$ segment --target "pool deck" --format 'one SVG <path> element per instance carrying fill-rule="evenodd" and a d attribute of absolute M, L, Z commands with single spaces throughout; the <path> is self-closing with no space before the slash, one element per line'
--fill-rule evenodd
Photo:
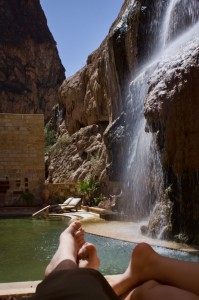
<path fill-rule="evenodd" d="M 101 236 L 135 243 L 146 242 L 153 246 L 159 246 L 189 252 L 193 254 L 199 254 L 199 249 L 183 244 L 178 244 L 178 243 L 160 240 L 150 238 L 142 235 L 140 231 L 140 226 L 145 224 L 145 222 L 140 223 L 120 221 L 107 221 L 101 218 L 100 217 L 100 211 L 98 210 L 92 209 L 92 211 L 80 210 L 76 212 L 69 212 L 62 214 L 50 214 L 51 218 L 59 216 L 63 217 L 68 217 L 72 220 L 78 219 L 82 221 L 82 226 L 86 233 L 94 234 Z M 13 296 L 32 295 L 40 281 L 27 281 L 29 282 L 0 283 L 0 298 L 4 296 Z M 111 276 L 108 276 L 109 281 L 111 280 Z"/>
<path fill-rule="evenodd" d="M 82 227 L 84 228 L 85 232 L 105 237 L 126 241 L 136 243 L 146 242 L 153 246 L 158 246 L 173 249 L 184 251 L 199 255 L 199 247 L 195 248 L 185 244 L 170 241 L 154 239 L 141 234 L 140 227 L 143 225 L 147 225 L 146 221 L 141 222 L 115 221 L 107 221 L 101 218 L 99 212 L 102 212 L 98 209 L 92 208 L 92 211 L 88 211 L 82 210 L 75 212 L 70 212 L 60 215 L 63 216 L 70 217 L 71 220 L 80 219 L 82 223 Z M 59 214 L 51 214 L 52 217 Z"/>

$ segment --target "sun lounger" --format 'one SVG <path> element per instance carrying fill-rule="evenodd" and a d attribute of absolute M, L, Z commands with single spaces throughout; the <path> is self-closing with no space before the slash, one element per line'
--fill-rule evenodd
<path fill-rule="evenodd" d="M 61 204 L 53 205 L 52 204 L 51 209 L 54 211 L 59 212 L 63 212 L 68 211 L 75 210 L 77 211 L 80 205 L 82 200 L 80 199 L 82 198 L 77 198 L 71 197 L 67 199 Z"/>
<path fill-rule="evenodd" d="M 74 200 L 74 197 L 70 197 L 66 199 L 61 205 L 68 205 L 73 198 Z"/>

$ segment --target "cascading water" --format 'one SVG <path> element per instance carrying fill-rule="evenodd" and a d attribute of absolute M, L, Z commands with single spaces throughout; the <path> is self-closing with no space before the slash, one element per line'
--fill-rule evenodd
<path fill-rule="evenodd" d="M 164 47 L 175 38 L 181 34 L 183 33 L 183 31 L 195 24 L 198 20 L 199 8 L 199 2 L 197 1 L 185 0 L 172 0 L 169 4 L 164 20 L 162 28 L 162 46 Z"/>
<path fill-rule="evenodd" d="M 160 196 L 162 189 L 162 180 L 163 176 L 160 158 L 154 146 L 155 145 L 154 136 L 146 130 L 146 123 L 144 117 L 144 103 L 148 90 L 148 82 L 157 66 L 161 64 L 161 59 L 162 55 L 169 59 L 169 55 L 173 55 L 180 45 L 185 44 L 189 41 L 192 35 L 191 30 L 188 34 L 184 33 L 199 20 L 199 0 L 171 0 L 167 2 L 167 8 L 162 23 L 157 25 L 161 31 L 157 34 L 159 38 L 159 45 L 155 47 L 156 52 L 151 54 L 151 56 L 139 72 L 130 83 L 126 107 L 127 114 L 128 130 L 131 134 L 126 172 L 124 180 L 124 186 L 126 198 L 128 199 L 125 211 L 131 218 L 139 220 L 148 217 L 152 211 L 156 202 Z M 166 223 L 165 216 L 162 216 L 162 228 L 159 229 L 161 233 Z M 175 42 L 176 38 L 183 34 L 183 37 L 177 42 Z M 164 6 L 157 5 L 158 10 Z M 157 23 L 156 19 L 152 21 Z"/>
<path fill-rule="evenodd" d="M 127 106 L 130 119 L 128 122 L 130 125 L 129 131 L 131 132 L 131 141 L 129 149 L 127 168 L 127 176 L 126 187 L 131 196 L 132 201 L 128 201 L 128 206 L 126 207 L 126 211 L 130 212 L 134 218 L 147 216 L 151 205 L 148 197 L 149 195 L 149 184 L 150 156 L 151 134 L 146 134 L 145 129 L 145 121 L 143 111 L 143 101 L 147 92 L 147 83 L 149 76 L 148 70 L 144 70 L 134 79 L 130 85 L 130 95 Z"/>
<path fill-rule="evenodd" d="M 57 117 L 56 115 L 57 123 L 57 130 L 59 130 L 59 126 L 60 126 L 63 119 L 63 109 L 58 103 L 57 112 Z"/>
<path fill-rule="evenodd" d="M 63 120 L 64 112 L 63 106 L 59 104 L 58 103 L 55 107 L 55 121 L 56 123 L 54 125 L 57 131 L 59 132 L 60 130 L 60 126 Z"/>

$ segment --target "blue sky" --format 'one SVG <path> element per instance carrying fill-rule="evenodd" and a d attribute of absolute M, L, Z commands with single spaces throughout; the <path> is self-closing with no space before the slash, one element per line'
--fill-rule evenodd
<path fill-rule="evenodd" d="M 86 60 L 89 54 L 96 50 L 108 33 L 110 27 L 116 18 L 123 4 L 124 0 L 40 0 L 41 5 L 47 18 L 48 26 L 57 44 L 57 46 L 62 63 L 66 70 L 66 78 L 72 75 L 86 64 Z"/>

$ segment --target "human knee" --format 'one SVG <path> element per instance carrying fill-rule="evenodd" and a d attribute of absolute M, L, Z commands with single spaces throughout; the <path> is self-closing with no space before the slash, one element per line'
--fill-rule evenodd
<path fill-rule="evenodd" d="M 151 289 L 152 288 L 156 287 L 156 286 L 160 284 L 156 281 L 154 280 L 150 280 L 142 284 L 143 290 L 146 290 L 147 291 Z"/>
<path fill-rule="evenodd" d="M 148 299 L 148 297 L 150 290 L 157 286 L 158 285 L 160 284 L 156 281 L 154 280 L 150 280 L 146 282 L 134 289 L 133 294 L 133 298 L 131 299 L 136 300 L 143 300 Z"/>

